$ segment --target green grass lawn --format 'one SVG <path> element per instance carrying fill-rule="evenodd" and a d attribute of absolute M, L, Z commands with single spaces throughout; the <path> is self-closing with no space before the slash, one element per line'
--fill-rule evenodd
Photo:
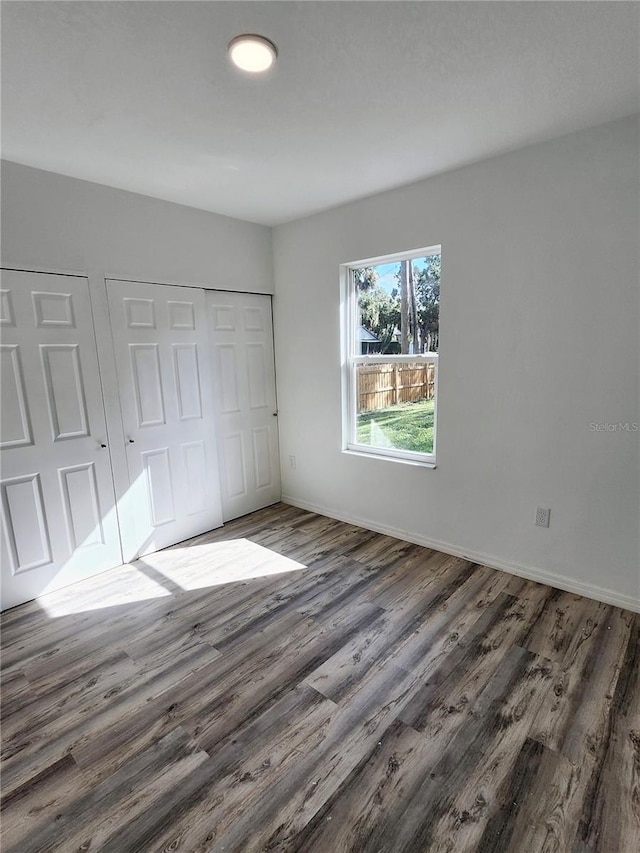
<path fill-rule="evenodd" d="M 357 414 L 357 439 L 358 443 L 376 447 L 389 447 L 416 452 L 433 453 L 434 413 L 434 400 L 428 400 L 412 403 L 398 404 L 387 409 Z"/>

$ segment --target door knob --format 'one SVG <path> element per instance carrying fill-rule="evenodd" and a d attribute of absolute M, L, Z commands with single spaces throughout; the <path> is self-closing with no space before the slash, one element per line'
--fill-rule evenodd
<path fill-rule="evenodd" d="M 134 439 L 129 438 L 128 441 L 130 443 L 134 443 Z"/>
<path fill-rule="evenodd" d="M 100 448 L 104 449 L 108 446 L 104 443 L 101 443 L 100 446 Z"/>

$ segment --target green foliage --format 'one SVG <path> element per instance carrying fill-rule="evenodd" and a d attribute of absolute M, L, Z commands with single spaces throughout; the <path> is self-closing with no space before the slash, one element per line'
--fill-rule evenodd
<path fill-rule="evenodd" d="M 356 279 L 359 293 L 358 301 L 361 315 L 361 324 L 379 338 L 381 342 L 381 353 L 388 353 L 393 343 L 393 334 L 400 320 L 399 299 L 390 295 L 381 287 L 377 283 L 378 273 L 374 270 L 369 268 L 355 271 L 361 275 Z"/>
<path fill-rule="evenodd" d="M 426 400 L 413 403 L 398 404 L 383 410 L 361 413 L 357 415 L 357 441 L 362 444 L 378 447 L 375 436 L 381 434 L 384 440 L 384 446 L 388 446 L 401 450 L 425 453 L 433 453 L 434 415 L 434 400 Z"/>
<path fill-rule="evenodd" d="M 371 266 L 366 268 L 361 268 L 353 270 L 354 274 L 355 282 L 360 293 L 364 293 L 370 290 L 376 286 L 379 276 L 377 270 Z"/>
<path fill-rule="evenodd" d="M 441 259 L 440 255 L 426 257 L 423 268 L 419 269 L 414 265 L 414 278 L 418 311 L 418 323 L 421 331 L 422 351 L 437 352 L 439 341 L 439 311 L 440 291 Z"/>
<path fill-rule="evenodd" d="M 394 338 L 401 326 L 404 307 L 409 337 L 415 352 L 437 352 L 439 344 L 439 312 L 441 265 L 441 256 L 437 254 L 413 261 L 405 291 L 408 304 L 403 306 L 401 299 L 402 287 L 402 266 L 399 262 L 395 276 L 399 285 L 389 293 L 378 284 L 379 275 L 375 266 L 353 270 L 357 287 L 362 325 L 382 341 L 381 353 L 399 352 L 400 348 Z"/>

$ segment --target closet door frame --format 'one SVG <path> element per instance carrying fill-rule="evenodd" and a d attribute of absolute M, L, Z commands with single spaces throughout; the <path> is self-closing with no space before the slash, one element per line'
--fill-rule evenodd
<path fill-rule="evenodd" d="M 11 270 L 82 277 L 88 280 L 98 362 L 98 368 L 103 397 L 107 437 L 110 451 L 117 517 L 121 533 L 122 559 L 125 564 L 135 559 L 136 552 L 132 542 L 128 542 L 122 534 L 123 526 L 121 516 L 125 498 L 130 484 L 126 447 L 126 439 L 120 405 L 120 396 L 114 347 L 111 330 L 107 286 L 107 280 L 128 281 L 150 284 L 201 288 L 204 292 L 212 290 L 220 291 L 225 289 L 202 283 L 151 278 L 123 274 L 121 270 L 111 272 L 107 269 L 94 267 L 82 270 L 57 269 L 53 267 L 27 263 L 5 263 L 4 267 Z M 230 290 L 233 294 L 243 292 Z M 263 296 L 273 296 L 262 292 Z"/>

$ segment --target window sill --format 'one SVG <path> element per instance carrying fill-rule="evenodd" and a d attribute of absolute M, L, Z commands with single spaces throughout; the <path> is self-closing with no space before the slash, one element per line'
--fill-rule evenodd
<path fill-rule="evenodd" d="M 342 452 L 346 454 L 363 458 L 368 458 L 424 468 L 435 469 L 437 466 L 435 458 L 422 460 L 408 457 L 391 455 L 383 452 L 370 451 L 347 447 Z"/>

